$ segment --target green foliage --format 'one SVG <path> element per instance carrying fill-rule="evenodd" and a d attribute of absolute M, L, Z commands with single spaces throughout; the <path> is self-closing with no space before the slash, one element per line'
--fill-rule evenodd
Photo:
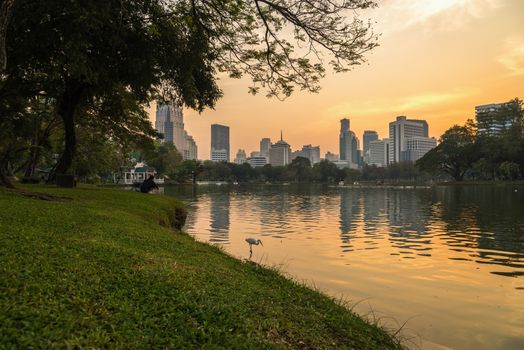
<path fill-rule="evenodd" d="M 463 126 L 456 125 L 449 129 L 441 136 L 439 145 L 435 148 L 431 150 L 415 163 L 422 170 L 430 172 L 443 172 L 448 174 L 453 177 L 456 181 L 462 181 L 465 174 L 479 158 L 478 148 L 476 142 L 474 130 L 467 125 Z"/>
<path fill-rule="evenodd" d="M 169 143 L 164 143 L 160 144 L 157 144 L 154 149 L 150 150 L 146 150 L 143 158 L 146 162 L 148 166 L 154 167 L 158 174 L 163 175 L 173 176 L 177 170 L 177 166 L 182 162 L 182 157 L 173 144 Z"/>
<path fill-rule="evenodd" d="M 319 349 L 400 349 L 396 341 L 375 326 L 370 325 L 328 297 L 287 279 L 276 272 L 249 262 L 241 262 L 224 253 L 217 247 L 197 242 L 189 236 L 159 225 L 165 218 L 165 210 L 183 206 L 169 197 L 87 187 L 66 190 L 47 187 L 26 187 L 25 190 L 41 191 L 71 197 L 70 201 L 46 201 L 23 197 L 15 192 L 0 190 L 0 272 L 0 343 L 7 348 L 153 348 L 294 349 L 298 348 Z"/>

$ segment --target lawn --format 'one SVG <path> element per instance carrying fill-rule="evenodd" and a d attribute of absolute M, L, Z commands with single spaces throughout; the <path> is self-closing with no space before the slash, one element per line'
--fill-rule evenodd
<path fill-rule="evenodd" d="M 136 193 L 119 189 L 104 189 L 93 187 L 70 189 L 27 185 L 22 190 L 68 197 L 50 201 L 24 196 L 17 192 L 0 189 L 0 348 L 34 348 L 67 347 L 144 349 L 149 348 L 260 349 L 286 348 L 299 349 L 400 349 L 398 342 L 382 330 L 368 323 L 328 297 L 282 276 L 277 272 L 249 262 L 242 262 L 226 254 L 217 247 L 198 242 L 191 237 L 168 226 L 177 226 L 183 211 L 182 204 L 169 197 Z"/>

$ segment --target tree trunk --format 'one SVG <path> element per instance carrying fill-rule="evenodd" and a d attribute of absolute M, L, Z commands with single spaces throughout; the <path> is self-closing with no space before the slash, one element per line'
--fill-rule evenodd
<path fill-rule="evenodd" d="M 0 73 L 3 73 L 5 70 L 7 65 L 6 44 L 7 30 L 13 7 L 15 0 L 3 0 L 0 9 Z"/>
<path fill-rule="evenodd" d="M 0 186 L 6 187 L 9 188 L 14 188 L 14 186 L 6 174 L 4 169 L 3 164 L 0 164 Z"/>
<path fill-rule="evenodd" d="M 54 183 L 57 174 L 63 174 L 67 173 L 71 166 L 75 155 L 76 146 L 75 116 L 81 101 L 81 100 L 86 90 L 86 86 L 81 84 L 68 82 L 66 84 L 66 88 L 58 105 L 58 114 L 61 118 L 63 122 L 65 143 L 63 152 L 57 164 L 49 176 L 48 183 Z"/>

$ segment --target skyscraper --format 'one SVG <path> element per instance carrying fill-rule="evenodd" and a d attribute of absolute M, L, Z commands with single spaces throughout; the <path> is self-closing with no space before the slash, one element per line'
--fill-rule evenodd
<path fill-rule="evenodd" d="M 345 161 L 350 161 L 351 157 L 351 145 L 350 126 L 350 122 L 348 118 L 344 118 L 340 120 L 341 125 L 339 139 L 339 148 L 340 160 Z"/>
<path fill-rule="evenodd" d="M 382 140 L 370 141 L 368 153 L 369 153 L 368 160 L 368 164 L 373 165 L 380 167 L 386 167 L 389 163 L 389 155 L 390 139 L 384 139 Z"/>
<path fill-rule="evenodd" d="M 389 138 L 391 142 L 389 161 L 392 162 L 398 162 L 403 159 L 402 152 L 406 151 L 406 140 L 412 137 L 421 137 L 428 138 L 428 123 L 424 120 L 409 119 L 405 116 L 398 116 L 395 121 L 391 122 L 389 125 Z"/>
<path fill-rule="evenodd" d="M 340 121 L 341 125 L 339 140 L 340 162 L 347 162 L 348 167 L 358 167 L 359 161 L 359 157 L 358 153 L 359 143 L 358 139 L 355 135 L 355 133 L 350 130 L 350 123 L 349 119 L 345 118 Z"/>
<path fill-rule="evenodd" d="M 269 153 L 269 163 L 273 166 L 284 166 L 290 163 L 291 159 L 291 152 L 290 145 L 284 141 L 281 132 L 281 139 L 271 146 Z"/>
<path fill-rule="evenodd" d="M 271 146 L 271 142 L 270 138 L 263 138 L 260 142 L 260 156 L 262 156 L 268 158 L 269 156 L 269 151 Z"/>
<path fill-rule="evenodd" d="M 369 164 L 369 142 L 374 141 L 378 140 L 378 134 L 376 131 L 370 130 L 365 130 L 363 136 L 363 153 L 364 161 Z"/>
<path fill-rule="evenodd" d="M 195 140 L 184 130 L 183 113 L 180 107 L 172 103 L 157 104 L 157 107 L 155 125 L 156 130 L 165 137 L 160 142 L 170 143 L 174 145 L 178 152 L 182 155 L 183 159 L 197 159 L 197 149 Z"/>
<path fill-rule="evenodd" d="M 229 127 L 217 124 L 213 124 L 211 127 L 211 161 L 222 161 L 229 162 L 230 160 Z"/>

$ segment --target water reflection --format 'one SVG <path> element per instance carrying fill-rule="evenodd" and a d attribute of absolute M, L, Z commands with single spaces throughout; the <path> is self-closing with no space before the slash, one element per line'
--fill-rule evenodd
<path fill-rule="evenodd" d="M 230 214 L 230 191 L 224 191 L 222 192 L 209 192 L 208 197 L 210 208 L 210 226 L 211 228 L 209 241 L 213 243 L 221 243 L 225 244 L 229 243 Z"/>
<path fill-rule="evenodd" d="M 400 320 L 419 315 L 424 319 L 411 326 L 426 339 L 446 346 L 467 349 L 512 349 L 507 344 L 524 345 L 522 330 L 524 320 L 524 187 L 515 192 L 514 188 L 490 186 L 458 187 L 440 187 L 428 189 L 356 189 L 315 186 L 209 186 L 189 190 L 183 187 L 167 188 L 165 192 L 188 201 L 190 210 L 186 230 L 200 239 L 228 245 L 227 250 L 244 259 L 249 254 L 244 238 L 264 236 L 264 246 L 254 251 L 252 255 L 263 254 L 268 264 L 279 264 L 283 261 L 293 261 L 286 266 L 289 272 L 308 279 L 334 293 L 342 293 L 356 300 L 373 297 L 375 307 Z"/>

